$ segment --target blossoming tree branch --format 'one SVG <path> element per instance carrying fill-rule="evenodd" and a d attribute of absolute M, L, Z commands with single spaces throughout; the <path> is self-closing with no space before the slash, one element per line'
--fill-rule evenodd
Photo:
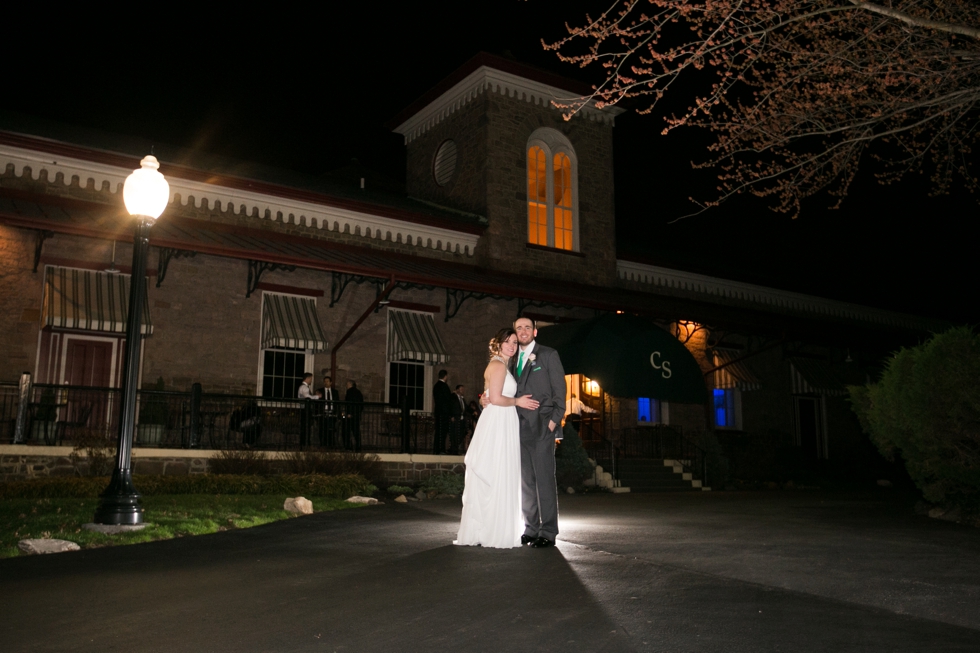
<path fill-rule="evenodd" d="M 600 107 L 634 97 L 648 100 L 639 111 L 651 113 L 668 97 L 687 109 L 667 114 L 664 133 L 682 126 L 704 127 L 714 133 L 707 158 L 694 166 L 717 169 L 719 184 L 713 197 L 696 201 L 701 211 L 745 192 L 769 199 L 772 209 L 797 217 L 803 199 L 825 189 L 835 196 L 834 207 L 842 202 L 862 161 L 872 156 L 882 164 L 875 168 L 880 183 L 893 183 L 914 170 L 930 175 L 933 192 L 944 193 L 955 183 L 976 190 L 972 148 L 980 132 L 980 3 L 975 0 L 883 0 L 879 3 L 848 0 L 621 0 L 579 27 L 568 25 L 569 36 L 544 46 L 572 64 L 601 67 L 604 78 L 590 96 L 559 103 L 568 118 L 593 99 Z"/>

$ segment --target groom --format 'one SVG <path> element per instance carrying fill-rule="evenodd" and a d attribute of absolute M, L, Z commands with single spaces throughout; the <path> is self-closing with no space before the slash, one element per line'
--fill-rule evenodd
<path fill-rule="evenodd" d="M 542 548 L 554 546 L 558 530 L 558 513 L 555 469 L 555 441 L 562 438 L 560 423 L 565 411 L 565 399 L 566 389 L 563 368 L 557 352 L 553 349 L 535 343 L 537 332 L 534 321 L 526 317 L 520 317 L 513 324 L 519 344 L 514 371 L 518 386 L 517 396 L 530 395 L 541 404 L 537 410 L 517 408 L 520 424 L 522 484 L 522 506 L 525 523 L 525 531 L 521 538 L 522 544 Z"/>

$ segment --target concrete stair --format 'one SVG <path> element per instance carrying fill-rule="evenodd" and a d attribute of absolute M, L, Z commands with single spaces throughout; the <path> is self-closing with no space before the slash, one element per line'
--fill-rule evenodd
<path fill-rule="evenodd" d="M 681 461 L 666 459 L 626 459 L 617 461 L 617 470 L 618 481 L 623 486 L 628 486 L 631 492 L 711 491 L 709 487 L 703 487 L 701 481 L 693 478 L 692 474 L 685 472 Z"/>

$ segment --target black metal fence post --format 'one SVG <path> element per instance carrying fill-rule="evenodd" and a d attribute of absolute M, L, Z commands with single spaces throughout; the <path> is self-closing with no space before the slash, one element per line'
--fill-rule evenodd
<path fill-rule="evenodd" d="M 411 448 L 410 444 L 411 440 L 411 418 L 407 394 L 406 396 L 402 398 L 401 407 L 402 446 L 402 453 L 411 453 Z"/>
<path fill-rule="evenodd" d="M 201 435 L 201 421 L 202 387 L 201 383 L 193 383 L 191 391 L 189 448 L 194 449 L 200 447 Z"/>
<path fill-rule="evenodd" d="M 25 371 L 20 378 L 18 390 L 19 401 L 18 406 L 13 444 L 24 444 L 27 436 L 26 432 L 28 409 L 31 393 L 31 374 Z"/>
<path fill-rule="evenodd" d="M 616 479 L 616 458 L 615 443 L 610 439 L 610 454 L 612 466 L 612 470 L 611 473 L 614 480 Z"/>

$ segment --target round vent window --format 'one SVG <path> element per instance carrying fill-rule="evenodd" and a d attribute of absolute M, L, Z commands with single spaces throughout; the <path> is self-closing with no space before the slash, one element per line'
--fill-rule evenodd
<path fill-rule="evenodd" d="M 452 178 L 456 168 L 457 156 L 457 146 L 453 140 L 446 140 L 438 147 L 434 160 L 433 171 L 436 183 L 440 186 L 445 186 Z"/>

